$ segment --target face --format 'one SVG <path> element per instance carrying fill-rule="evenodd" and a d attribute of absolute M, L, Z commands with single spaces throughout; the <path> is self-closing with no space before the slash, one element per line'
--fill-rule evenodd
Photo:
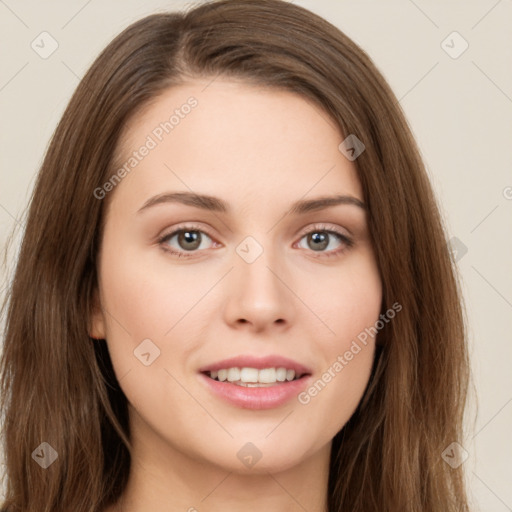
<path fill-rule="evenodd" d="M 106 339 L 117 379 L 128 400 L 132 438 L 141 457 L 184 457 L 238 472 L 248 471 L 247 455 L 261 458 L 251 471 L 273 471 L 292 467 L 325 450 L 356 409 L 369 380 L 374 354 L 374 338 L 360 335 L 379 320 L 382 295 L 381 282 L 369 234 L 361 187 L 354 164 L 337 149 L 344 137 L 323 111 L 297 94 L 218 79 L 192 82 L 168 90 L 131 121 L 121 140 L 118 178 L 102 188 L 110 200 L 99 258 L 99 300 L 102 308 L 92 317 L 91 334 Z M 217 378 L 254 381 L 282 379 L 285 371 L 295 369 L 297 380 L 246 386 L 214 380 L 203 370 L 218 370 Z M 309 201 L 343 195 L 341 202 L 320 205 Z M 218 371 L 225 368 L 251 368 L 240 373 Z M 209 196 L 201 201 L 188 194 Z"/>

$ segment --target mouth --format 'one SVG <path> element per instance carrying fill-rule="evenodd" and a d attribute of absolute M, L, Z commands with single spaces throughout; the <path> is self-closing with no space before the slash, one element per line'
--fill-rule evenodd
<path fill-rule="evenodd" d="M 312 369 L 290 358 L 278 354 L 262 355 L 245 354 L 218 361 L 198 369 L 201 380 L 209 391 L 219 398 L 238 408 L 258 410 L 278 408 L 288 403 L 309 385 L 312 379 Z"/>
<path fill-rule="evenodd" d="M 231 367 L 212 371 L 205 371 L 201 372 L 212 380 L 243 387 L 250 387 L 254 388 L 261 387 L 272 387 L 299 380 L 310 375 L 308 372 L 297 372 L 293 369 L 284 367 L 258 368 L 246 367 Z"/>
<path fill-rule="evenodd" d="M 243 367 L 235 367 L 214 369 L 200 371 L 201 381 L 206 385 L 206 389 L 220 399 L 238 408 L 256 410 L 267 410 L 281 407 L 289 403 L 301 393 L 307 386 L 311 384 L 312 374 L 308 372 L 303 373 L 298 369 L 299 373 L 292 369 L 284 367 L 258 368 L 241 366 Z"/>

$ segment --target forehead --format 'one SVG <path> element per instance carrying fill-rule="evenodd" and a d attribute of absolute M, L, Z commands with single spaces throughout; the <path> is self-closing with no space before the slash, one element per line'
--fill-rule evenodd
<path fill-rule="evenodd" d="M 127 189 L 140 200 L 149 195 L 179 189 L 214 195 L 225 195 L 231 197 L 260 199 L 264 196 L 269 201 L 282 201 L 289 196 L 290 202 L 306 195 L 321 195 L 329 193 L 347 193 L 363 198 L 354 163 L 346 159 L 338 148 L 343 139 L 340 130 L 325 112 L 312 102 L 292 92 L 218 78 L 198 80 L 170 88 L 155 98 L 133 117 L 126 127 L 119 144 L 116 165 L 120 167 L 130 162 L 134 165 L 119 188 Z"/>

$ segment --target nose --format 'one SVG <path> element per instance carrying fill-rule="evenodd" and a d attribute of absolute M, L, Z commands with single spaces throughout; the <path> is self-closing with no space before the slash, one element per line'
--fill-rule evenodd
<path fill-rule="evenodd" d="M 235 254 L 235 264 L 230 276 L 229 285 L 226 290 L 227 296 L 226 306 L 224 312 L 226 322 L 231 326 L 238 329 L 242 328 L 249 329 L 254 332 L 259 332 L 269 329 L 277 329 L 284 330 L 290 327 L 294 320 L 296 301 L 293 291 L 293 284 L 291 274 L 285 271 L 284 262 L 279 258 L 272 255 L 270 251 L 265 250 L 255 261 L 249 262 Z"/>

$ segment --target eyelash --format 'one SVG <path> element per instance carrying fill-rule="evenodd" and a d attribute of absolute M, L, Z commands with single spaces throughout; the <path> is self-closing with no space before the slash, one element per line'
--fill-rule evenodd
<path fill-rule="evenodd" d="M 306 236 L 313 233 L 324 232 L 336 236 L 345 245 L 337 249 L 325 252 L 322 251 L 313 257 L 332 257 L 340 255 L 351 248 L 354 244 L 350 238 L 330 226 L 322 224 L 316 225 L 310 230 L 301 235 L 300 240 Z M 193 254 L 202 251 L 196 250 L 188 253 L 184 251 L 180 252 L 172 249 L 165 243 L 174 236 L 182 232 L 191 231 L 196 231 L 206 235 L 213 240 L 212 236 L 197 225 L 189 224 L 177 228 L 170 233 L 162 235 L 157 241 L 164 251 L 174 256 L 181 258 L 194 258 Z"/>

